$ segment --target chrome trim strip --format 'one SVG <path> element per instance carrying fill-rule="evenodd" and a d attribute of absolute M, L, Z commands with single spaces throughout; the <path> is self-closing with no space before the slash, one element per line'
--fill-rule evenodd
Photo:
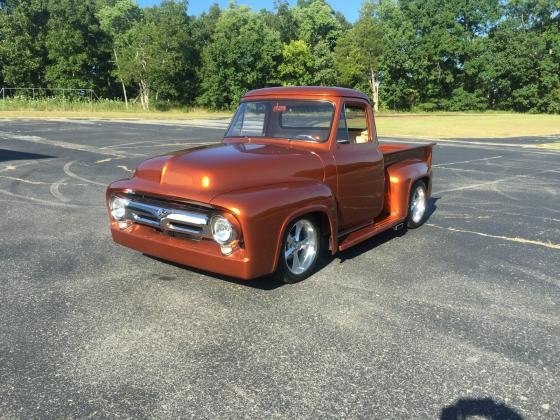
<path fill-rule="evenodd" d="M 173 211 L 172 213 L 168 214 L 166 218 L 170 220 L 187 224 L 192 224 L 202 226 L 207 224 L 208 218 L 206 215 L 197 214 L 189 212 L 189 213 L 181 211 Z"/>
<path fill-rule="evenodd" d="M 172 218 L 168 217 L 173 215 L 173 214 L 166 217 L 165 217 L 161 220 L 160 224 L 162 229 L 164 230 L 175 231 L 182 233 L 193 235 L 200 235 L 201 231 L 197 229 L 194 229 L 182 226 L 178 226 L 172 223 Z"/>
<path fill-rule="evenodd" d="M 133 213 L 132 216 L 133 220 L 138 223 L 145 224 L 155 227 L 160 227 L 160 225 L 159 221 L 155 221 L 150 219 L 145 218 L 137 214 Z"/>

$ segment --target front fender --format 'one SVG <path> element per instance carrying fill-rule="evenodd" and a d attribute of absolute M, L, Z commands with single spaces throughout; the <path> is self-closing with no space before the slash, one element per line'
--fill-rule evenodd
<path fill-rule="evenodd" d="M 313 181 L 303 181 L 299 182 L 281 183 L 221 194 L 211 201 L 211 205 L 225 209 L 234 214 L 240 223 L 247 256 L 252 262 L 254 277 L 271 273 L 275 271 L 284 232 L 288 224 L 296 217 L 313 212 L 323 213 L 328 219 L 331 232 L 331 245 L 333 250 L 337 249 L 336 239 L 337 235 L 336 201 L 330 188 L 321 182 Z"/>

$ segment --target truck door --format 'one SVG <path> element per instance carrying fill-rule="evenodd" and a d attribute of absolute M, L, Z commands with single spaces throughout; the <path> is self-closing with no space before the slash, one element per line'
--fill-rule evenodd
<path fill-rule="evenodd" d="M 369 104 L 364 101 L 353 99 L 344 103 L 339 115 L 336 143 L 334 147 L 334 156 L 337 164 L 339 217 L 341 221 L 340 225 L 343 230 L 370 221 L 382 212 L 384 197 L 384 188 L 385 182 L 383 156 L 379 149 L 372 116 Z"/>

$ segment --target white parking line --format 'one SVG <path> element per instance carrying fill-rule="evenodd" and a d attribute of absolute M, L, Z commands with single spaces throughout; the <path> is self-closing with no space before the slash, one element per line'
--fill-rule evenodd
<path fill-rule="evenodd" d="M 438 144 L 434 147 L 447 147 L 464 148 L 481 150 L 504 151 L 519 151 L 521 148 L 524 155 L 547 155 L 558 156 L 559 153 L 554 151 L 546 152 L 535 147 L 531 148 L 526 145 L 513 144 L 509 143 L 497 143 L 474 141 L 461 141 L 455 140 L 433 139 L 428 138 L 422 139 L 406 139 L 387 137 L 380 137 L 380 143 L 393 143 L 414 144 L 425 145 L 430 143 L 428 142 L 435 142 Z"/>
<path fill-rule="evenodd" d="M 127 172 L 132 173 L 135 171 L 130 169 L 125 165 L 118 165 L 117 168 L 119 168 Z"/>
<path fill-rule="evenodd" d="M 26 196 L 14 193 L 4 190 L 0 189 L 0 193 L 12 197 L 17 198 L 39 204 L 50 206 L 59 207 L 63 207 L 76 208 L 80 207 L 79 205 L 67 203 L 58 202 L 54 202 L 40 199 L 33 197 Z"/>
<path fill-rule="evenodd" d="M 21 178 L 17 177 L 9 176 L 0 176 L 0 178 L 7 179 L 23 183 L 34 185 L 44 185 L 49 184 L 49 183 L 41 181 L 35 181 Z"/>
<path fill-rule="evenodd" d="M 65 177 L 64 177 L 54 182 L 50 185 L 50 193 L 61 202 L 67 203 L 71 200 L 70 199 L 66 197 L 60 192 L 59 187 L 69 178 Z"/>
<path fill-rule="evenodd" d="M 16 165 L 12 164 L 14 163 L 9 163 L 1 169 L 0 168 L 0 173 L 3 172 L 14 171 L 24 166 L 32 165 L 49 162 L 59 159 L 54 157 L 52 158 L 41 159 L 37 159 L 27 162 L 19 163 Z"/>
<path fill-rule="evenodd" d="M 465 172 L 469 173 L 486 174 L 492 174 L 496 172 L 494 172 L 484 171 L 476 169 L 471 169 L 457 168 L 453 167 L 453 168 L 441 166 L 437 168 L 439 172 L 439 170 L 444 170 L 456 172 Z"/>
<path fill-rule="evenodd" d="M 105 163 L 111 161 L 115 159 L 121 159 L 119 158 L 103 158 L 105 159 L 101 159 L 94 162 L 96 164 Z"/>
<path fill-rule="evenodd" d="M 154 143 L 154 141 L 140 141 L 136 142 L 130 142 L 113 145 L 104 146 L 99 149 L 111 149 L 118 148 L 124 146 L 136 145 L 141 144 L 150 143 Z"/>
<path fill-rule="evenodd" d="M 95 185 L 106 187 L 108 184 L 104 183 L 100 183 L 80 176 L 71 171 L 70 168 L 76 162 L 75 160 L 69 162 L 64 165 L 63 169 L 66 175 L 67 175 L 75 179 L 76 179 Z"/>
<path fill-rule="evenodd" d="M 512 176 L 512 177 L 501 178 L 493 181 L 490 181 L 474 184 L 443 190 L 435 192 L 431 195 L 439 195 L 443 193 L 446 193 L 471 189 L 483 186 L 491 185 L 507 181 L 510 181 L 515 179 L 531 177 L 532 176 L 547 173 L 556 173 L 559 168 L 554 168 L 556 169 L 546 170 L 540 171 L 528 174 Z"/>
<path fill-rule="evenodd" d="M 435 225 L 430 223 L 426 223 L 426 226 L 428 226 L 453 232 L 464 233 L 485 237 L 519 243 L 523 244 L 527 244 L 540 246 L 552 249 L 560 249 L 560 244 L 553 243 L 527 239 L 518 237 L 509 237 L 497 235 L 493 235 L 475 231 L 467 230 L 451 227 L 446 227 Z"/>
<path fill-rule="evenodd" d="M 509 211 L 489 209 L 470 205 L 465 205 L 453 203 L 446 203 L 446 207 L 454 207 L 465 208 L 478 211 L 484 213 L 491 213 L 500 216 L 506 215 L 521 218 L 527 218 L 536 219 L 542 221 L 548 221 L 560 223 L 560 219 L 552 217 L 536 215 L 532 214 L 526 214 L 511 212 Z M 438 211 L 438 214 L 442 215 L 447 218 L 453 218 L 457 217 L 464 218 L 468 216 L 471 217 L 472 213 L 457 215 L 450 212 L 448 214 L 444 212 Z M 528 208 L 525 206 L 520 206 L 516 204 L 513 204 L 514 207 L 521 208 Z M 496 216 L 483 216 L 486 218 L 493 218 Z"/>
<path fill-rule="evenodd" d="M 186 142 L 165 143 L 145 144 L 136 146 L 132 146 L 120 147 L 122 149 L 126 149 L 135 148 L 133 149 L 142 148 L 155 148 L 165 146 L 178 146 L 184 148 L 188 148 L 191 146 L 195 146 L 215 144 L 219 144 L 219 142 L 188 142 L 184 141 Z"/>
<path fill-rule="evenodd" d="M 39 136 L 23 135 L 19 135 L 7 132 L 0 131 L 0 138 L 11 140 L 30 142 L 32 143 L 57 147 L 66 149 L 75 150 L 104 155 L 115 156 L 142 157 L 146 155 L 106 150 L 94 146 L 55 140 L 50 140 Z"/>
<path fill-rule="evenodd" d="M 484 158 L 468 160 L 466 161 L 460 161 L 456 162 L 444 163 L 432 165 L 434 167 L 438 167 L 454 165 L 460 164 L 469 163 L 480 161 L 487 161 L 489 160 L 503 158 L 503 156 L 494 156 L 492 157 Z"/>

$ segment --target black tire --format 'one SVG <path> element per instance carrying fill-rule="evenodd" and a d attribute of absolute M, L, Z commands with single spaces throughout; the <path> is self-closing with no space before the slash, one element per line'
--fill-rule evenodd
<path fill-rule="evenodd" d="M 414 183 L 411 189 L 408 202 L 408 211 L 406 224 L 409 229 L 414 229 L 422 225 L 425 221 L 427 213 L 429 198 L 426 185 L 423 181 L 419 180 Z"/>
<path fill-rule="evenodd" d="M 313 274 L 317 268 L 318 262 L 323 251 L 323 242 L 320 230 L 319 225 L 314 218 L 308 216 L 304 216 L 291 222 L 284 233 L 276 272 L 273 274 L 277 279 L 287 284 L 292 284 L 303 280 Z M 298 249 L 289 254 L 290 249 L 290 243 L 293 244 L 293 240 L 298 226 L 302 226 L 299 239 L 302 244 L 307 237 L 311 245 L 314 241 L 315 252 L 308 248 Z M 303 266 L 303 271 L 295 270 L 295 261 L 293 255 L 297 255 L 298 260 L 302 259 L 301 269 Z"/>

